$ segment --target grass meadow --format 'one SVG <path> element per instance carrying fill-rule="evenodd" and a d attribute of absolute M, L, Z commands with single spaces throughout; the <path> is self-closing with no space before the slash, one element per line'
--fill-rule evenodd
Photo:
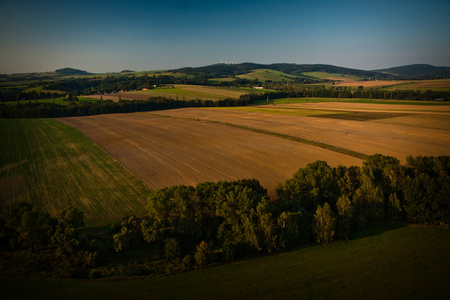
<path fill-rule="evenodd" d="M 146 100 L 151 97 L 163 97 L 174 100 L 197 100 L 197 99 L 218 101 L 216 100 L 223 100 L 227 98 L 233 98 L 238 99 L 242 94 L 257 93 L 263 93 L 270 90 L 261 90 L 245 88 L 235 88 L 219 87 L 201 86 L 177 84 L 146 90 L 135 91 L 119 93 L 104 94 L 102 99 L 110 99 L 118 102 L 119 96 L 123 99 Z M 90 98 L 100 99 L 100 95 L 89 95 Z"/>
<path fill-rule="evenodd" d="M 122 299 L 127 298 L 162 299 L 329 299 L 447 299 L 450 292 L 450 231 L 436 228 L 404 226 L 389 224 L 361 232 L 352 240 L 339 242 L 325 246 L 316 246 L 285 253 L 242 261 L 220 266 L 168 276 L 117 281 L 46 280 L 27 278 L 1 278 L 0 285 L 4 299 Z"/>
<path fill-rule="evenodd" d="M 353 80 L 355 81 L 363 79 L 361 77 L 345 75 L 338 73 L 317 72 L 304 72 L 301 74 L 308 76 L 320 79 L 326 79 L 345 80 Z"/>
<path fill-rule="evenodd" d="M 147 95 L 150 97 L 156 97 L 161 96 L 163 97 L 181 100 L 185 99 L 186 100 L 204 99 L 205 100 L 216 100 L 228 98 L 239 98 L 240 95 L 248 93 L 247 92 L 239 89 L 223 88 L 219 88 L 203 86 L 181 85 L 173 85 L 175 86 L 167 87 L 157 88 L 145 91 L 141 91 L 133 92 L 135 94 L 140 94 Z"/>
<path fill-rule="evenodd" d="M 261 82 L 269 81 L 270 80 L 276 82 L 280 82 L 284 80 L 293 80 L 298 76 L 291 75 L 278 71 L 267 69 L 258 69 L 249 73 L 241 75 L 236 76 L 242 79 L 252 80 L 256 79 Z"/>
<path fill-rule="evenodd" d="M 142 182 L 85 136 L 71 127 L 52 119 L 0 119 L 0 153 L 0 202 L 17 201 L 28 201 L 47 211 L 54 216 L 58 216 L 66 208 L 72 206 L 84 211 L 87 224 L 92 225 L 97 225 L 119 220 L 126 215 L 140 213 L 145 214 L 145 205 L 149 190 Z"/>

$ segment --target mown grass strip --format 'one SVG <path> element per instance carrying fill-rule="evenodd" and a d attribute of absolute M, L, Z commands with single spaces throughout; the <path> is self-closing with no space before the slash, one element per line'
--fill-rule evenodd
<path fill-rule="evenodd" d="M 313 116 L 331 114 L 339 114 L 337 113 L 345 114 L 350 112 L 344 111 L 331 110 L 315 109 L 304 108 L 285 106 L 238 106 L 234 107 L 217 107 L 213 109 L 226 110 L 240 111 L 253 112 L 258 112 L 265 113 L 286 115 L 305 116 Z"/>
<path fill-rule="evenodd" d="M 201 121 L 215 124 L 219 124 L 259 133 L 277 137 L 294 141 L 322 148 L 339 153 L 351 156 L 362 159 L 366 159 L 369 155 L 355 151 L 341 147 L 323 143 L 298 137 L 276 132 L 266 130 L 232 123 L 203 119 Z M 190 120 L 199 120 L 195 118 L 185 117 L 177 117 L 158 114 L 152 113 L 151 115 L 162 117 L 171 118 L 185 119 Z"/>
<path fill-rule="evenodd" d="M 327 144 L 315 141 L 293 136 L 285 134 L 279 133 L 257 128 L 241 125 L 225 122 L 214 121 L 208 120 L 204 120 L 207 122 L 220 124 L 238 128 L 255 132 L 268 135 L 275 136 L 286 139 L 306 144 L 322 148 L 339 153 L 355 157 L 357 158 L 366 159 L 369 155 L 362 153 L 358 152 L 341 147 Z"/>

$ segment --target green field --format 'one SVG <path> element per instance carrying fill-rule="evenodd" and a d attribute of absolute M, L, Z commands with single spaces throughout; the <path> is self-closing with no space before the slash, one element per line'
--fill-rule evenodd
<path fill-rule="evenodd" d="M 89 139 L 74 129 L 53 119 L 0 119 L 0 132 L 1 136 L 0 149 L 1 153 L 0 162 L 0 202 L 15 201 L 28 201 L 43 209 L 56 217 L 67 207 L 73 206 L 84 212 L 88 225 L 97 225 L 119 220 L 126 215 L 135 214 L 145 215 L 145 205 L 149 190 L 140 181 Z"/>
<path fill-rule="evenodd" d="M 311 247 L 287 253 L 264 257 L 170 276 L 118 281 L 102 281 L 56 280 L 17 278 L 2 278 L 0 285 L 2 292 L 2 299 L 118 299 L 131 298 L 154 299 L 348 299 L 447 299 L 450 292 L 450 231 L 434 228 L 387 225 L 362 232 L 356 239 L 324 246 Z"/>
<path fill-rule="evenodd" d="M 278 71 L 267 69 L 258 69 L 249 73 L 236 76 L 242 79 L 253 80 L 257 79 L 258 81 L 263 82 L 267 81 L 280 82 L 284 80 L 285 81 L 293 80 L 298 76 L 291 75 Z"/>
<path fill-rule="evenodd" d="M 204 86 L 186 85 L 177 84 L 143 91 L 139 91 L 126 93 L 123 95 L 127 95 L 131 97 L 135 95 L 153 97 L 162 97 L 181 100 L 194 100 L 198 99 L 207 100 L 223 100 L 227 98 L 239 98 L 241 95 L 256 91 L 259 93 L 263 93 L 265 91 L 258 90 L 254 90 L 235 88 L 224 88 Z"/>
<path fill-rule="evenodd" d="M 339 80 L 339 79 L 344 80 L 342 79 L 351 80 L 359 80 L 363 79 L 361 77 L 345 75 L 338 73 L 317 72 L 316 72 L 305 72 L 301 74 L 308 76 L 320 79 L 324 79 L 329 78 Z"/>

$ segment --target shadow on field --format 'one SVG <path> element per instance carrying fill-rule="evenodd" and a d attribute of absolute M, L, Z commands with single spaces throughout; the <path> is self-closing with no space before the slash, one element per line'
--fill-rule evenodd
<path fill-rule="evenodd" d="M 351 240 L 354 240 L 373 236 L 380 235 L 388 231 L 395 230 L 406 226 L 406 224 L 402 223 L 385 223 L 383 224 L 378 224 L 361 230 L 353 234 Z"/>

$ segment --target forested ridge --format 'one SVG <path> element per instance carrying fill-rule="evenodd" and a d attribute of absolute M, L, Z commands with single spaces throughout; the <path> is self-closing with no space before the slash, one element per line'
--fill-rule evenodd
<path fill-rule="evenodd" d="M 285 63 L 263 64 L 250 63 L 228 64 L 221 63 L 203 67 L 189 68 L 183 68 L 171 70 L 173 72 L 177 72 L 189 75 L 204 76 L 209 78 L 233 76 L 245 74 L 257 69 L 269 69 L 300 77 L 306 79 L 309 77 L 302 74 L 308 72 L 319 72 L 338 73 L 355 76 L 360 76 L 381 79 L 393 78 L 393 75 L 375 71 L 367 71 L 322 64 L 295 64 Z"/>
<path fill-rule="evenodd" d="M 0 241 L 4 273 L 13 263 L 22 266 L 21 272 L 43 276 L 95 278 L 182 272 L 212 264 L 224 263 L 257 255 L 281 252 L 314 244 L 327 244 L 337 240 L 346 240 L 361 229 L 387 222 L 436 225 L 448 228 L 450 224 L 450 157 L 408 157 L 405 167 L 395 158 L 377 154 L 367 158 L 362 167 L 330 167 L 325 161 L 316 161 L 297 171 L 293 177 L 278 185 L 276 199 L 269 199 L 266 190 L 254 179 L 225 182 L 207 182 L 192 186 L 172 186 L 151 192 L 148 199 L 148 213 L 146 217 L 127 216 L 120 222 L 111 226 L 107 233 L 100 235 L 83 231 L 83 213 L 74 207 L 66 209 L 58 220 L 26 203 L 10 203 L 0 207 Z M 11 271 L 10 276 L 18 275 Z"/>

